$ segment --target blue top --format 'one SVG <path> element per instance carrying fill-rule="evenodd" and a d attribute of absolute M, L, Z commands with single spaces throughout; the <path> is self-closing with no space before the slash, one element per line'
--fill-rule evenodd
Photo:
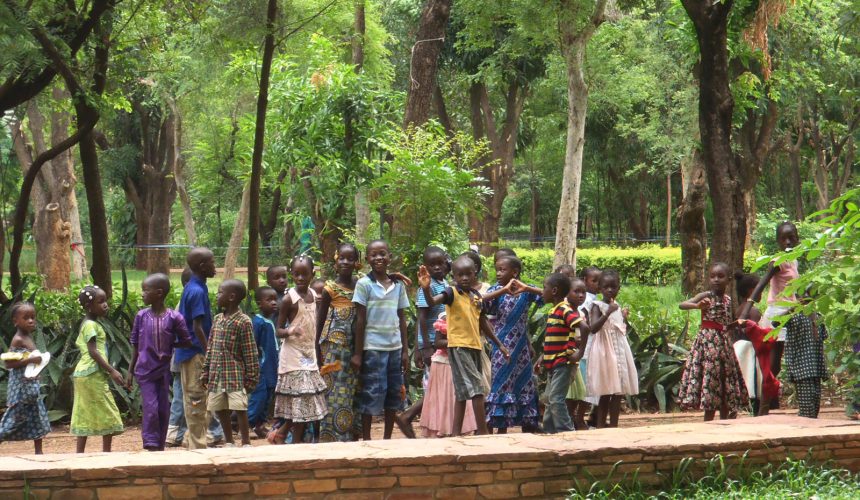
<path fill-rule="evenodd" d="M 424 308 L 428 308 L 425 325 L 419 325 L 417 343 L 419 348 L 423 348 L 423 339 L 421 332 L 427 330 L 431 348 L 435 341 L 436 331 L 433 324 L 445 310 L 445 304 L 440 304 L 430 307 L 423 293 L 423 289 L 419 288 L 417 292 L 416 301 L 416 307 L 420 309 Z M 430 290 L 434 296 L 444 293 L 448 286 L 446 282 L 431 278 Z"/>
<path fill-rule="evenodd" d="M 252 319 L 253 332 L 260 362 L 260 382 L 264 383 L 268 387 L 275 387 L 278 375 L 279 349 L 274 323 L 269 319 L 264 317 L 257 313 Z"/>
<path fill-rule="evenodd" d="M 369 275 L 358 280 L 354 292 L 352 302 L 365 306 L 367 311 L 364 350 L 393 351 L 402 348 L 401 336 L 398 311 L 410 307 L 405 287 L 401 281 L 394 281 L 388 289 L 384 289 L 382 285 L 376 281 L 370 279 Z"/>
<path fill-rule="evenodd" d="M 195 319 L 201 318 L 205 336 L 208 341 L 212 323 L 211 306 L 207 287 L 205 281 L 193 274 L 182 293 L 178 310 L 183 316 L 190 334 L 193 347 L 189 348 L 177 348 L 175 352 L 175 363 L 179 364 L 189 360 L 198 354 L 205 355 L 204 350 L 194 332 L 193 324 Z"/>

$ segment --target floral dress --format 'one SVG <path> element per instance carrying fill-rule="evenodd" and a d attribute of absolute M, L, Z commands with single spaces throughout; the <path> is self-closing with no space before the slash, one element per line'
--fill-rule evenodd
<path fill-rule="evenodd" d="M 328 314 L 320 336 L 320 346 L 324 372 L 323 377 L 327 387 L 326 397 L 328 413 L 320 423 L 320 442 L 348 442 L 353 440 L 355 416 L 354 405 L 358 376 L 350 365 L 354 342 L 353 329 L 355 317 L 355 308 L 352 302 L 353 291 L 331 280 L 326 282 L 325 289 L 331 298 Z"/>
<path fill-rule="evenodd" d="M 718 411 L 724 403 L 732 411 L 749 405 L 748 391 L 742 377 L 740 368 L 727 327 L 732 321 L 731 297 L 724 295 L 721 300 L 714 300 L 710 308 L 702 312 L 702 323 L 701 328 L 691 347 L 690 354 L 682 379 L 678 398 L 681 406 L 687 409 L 697 409 L 707 411 Z"/>
<path fill-rule="evenodd" d="M 543 304 L 539 295 L 528 293 L 523 293 L 516 295 L 506 294 L 492 301 L 490 309 L 494 316 L 493 325 L 500 342 L 510 351 L 510 359 L 506 360 L 499 349 L 494 346 L 491 361 L 492 380 L 491 389 L 486 400 L 486 409 L 487 421 L 491 427 L 502 429 L 517 426 L 537 426 L 538 418 L 537 397 L 527 323 L 529 310 L 533 303 Z M 497 284 L 488 289 L 487 293 L 493 292 L 501 287 Z"/>
<path fill-rule="evenodd" d="M 38 376 L 33 378 L 26 378 L 24 374 L 26 365 L 21 367 L 10 370 L 8 378 L 7 410 L 0 421 L 0 441 L 23 441 L 40 439 L 50 432 L 51 428 L 45 405 L 40 396 L 40 384 Z M 10 352 L 21 353 L 29 353 L 30 351 L 21 347 L 10 349 Z"/>

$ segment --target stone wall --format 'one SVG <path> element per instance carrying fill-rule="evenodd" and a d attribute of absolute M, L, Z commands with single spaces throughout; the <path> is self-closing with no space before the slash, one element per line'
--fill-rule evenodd
<path fill-rule="evenodd" d="M 706 460 L 716 455 L 746 455 L 746 463 L 780 462 L 787 456 L 812 458 L 860 472 L 860 426 L 847 421 L 802 419 L 795 417 L 771 416 L 725 422 L 667 425 L 625 429 L 612 429 L 548 436 L 517 434 L 437 440 L 401 440 L 315 445 L 262 446 L 249 449 L 219 449 L 192 451 L 5 457 L 0 461 L 0 498 L 19 498 L 26 489 L 34 499 L 180 499 L 204 496 L 223 498 L 269 497 L 387 499 L 561 497 L 578 480 L 603 479 L 614 469 L 617 480 L 636 471 L 641 481 L 655 485 L 687 456 Z"/>

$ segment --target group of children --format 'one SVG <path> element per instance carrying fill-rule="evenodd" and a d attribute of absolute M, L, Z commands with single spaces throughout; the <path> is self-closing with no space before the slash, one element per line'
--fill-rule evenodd
<path fill-rule="evenodd" d="M 588 429 L 584 416 L 593 404 L 596 427 L 617 426 L 622 398 L 639 394 L 637 369 L 627 337 L 629 311 L 616 301 L 622 282 L 617 272 L 589 267 L 578 277 L 571 266 L 561 266 L 538 287 L 521 282 L 522 263 L 511 249 L 501 249 L 494 255 L 495 285 L 480 283 L 481 258 L 471 251 L 451 259 L 440 247 L 427 247 L 418 276 L 415 364 L 424 370 L 424 398 L 405 410 L 405 375 L 410 366 L 406 317 L 409 279 L 388 269 L 392 256 L 386 241 L 375 240 L 366 246 L 367 274 L 358 278 L 362 253 L 348 242 L 337 248 L 332 281 L 315 280 L 315 262 L 307 255 L 296 256 L 289 265 L 268 268 L 267 285 L 253 291 L 258 311 L 251 320 L 240 307 L 248 292 L 242 281 L 230 279 L 220 283 L 217 295 L 218 314 L 213 319 L 206 280 L 215 276 L 214 255 L 204 247 L 189 252 L 183 291 L 177 311 L 164 306 L 171 284 L 166 274 L 151 274 L 142 283 L 143 308 L 135 318 L 130 340 L 134 349 L 127 379 L 109 364 L 105 332 L 97 320 L 108 312 L 107 295 L 96 286 L 86 286 L 78 297 L 85 314 L 76 343 L 82 354 L 73 374 L 74 400 L 70 432 L 78 437 L 77 452 L 84 452 L 87 436 L 103 436 L 103 451 L 111 451 L 111 437 L 124 429 L 108 380 L 130 389 L 136 380 L 141 392 L 143 448 L 153 451 L 165 449 L 171 416 L 170 390 L 172 371 L 178 371 L 179 384 L 174 383 L 174 399 L 182 398 L 188 449 L 206 448 L 209 423 L 221 422 L 227 446 L 234 446 L 232 419 L 236 422 L 243 446 L 250 446 L 250 429 L 271 443 L 370 440 L 372 419 L 382 415 L 386 440 L 396 424 L 407 437 L 416 437 L 412 424 L 420 413 L 419 427 L 424 437 L 503 433 L 512 427 L 549 433 Z M 701 328 L 693 344 L 678 396 L 682 407 L 705 410 L 705 419 L 730 418 L 754 396 L 758 413 L 763 415 L 778 392 L 780 345 L 769 337 L 772 322 L 788 314 L 782 290 L 797 273 L 797 262 L 774 266 L 761 281 L 748 274 L 735 278 L 742 305 L 736 312 L 726 291 L 730 279 L 726 264 L 712 264 L 709 274 L 710 290 L 680 304 L 681 309 L 701 309 Z M 51 430 L 36 378 L 23 377 L 24 367 L 42 360 L 25 354 L 34 351 L 35 307 L 23 302 L 12 307 L 12 320 L 17 330 L 9 349 L 23 358 L 9 361 L 9 407 L 0 423 L 0 440 L 35 440 L 36 453 L 41 453 L 41 438 Z M 784 325 L 785 356 L 791 379 L 797 384 L 802 416 L 817 416 L 823 367 L 824 327 L 816 317 L 795 315 Z M 528 331 L 529 310 L 550 304 L 542 353 L 534 353 Z M 735 351 L 738 338 L 753 345 L 755 368 L 751 385 Z M 797 230 L 789 224 L 778 227 L 777 239 L 784 250 L 797 244 Z M 536 376 L 541 369 L 547 374 L 542 427 Z M 762 316 L 753 305 L 767 283 L 771 285 L 768 310 Z M 270 431 L 265 427 L 272 404 L 275 422 Z M 295 285 L 287 290 L 287 273 Z M 484 340 L 493 344 L 489 357 Z"/>

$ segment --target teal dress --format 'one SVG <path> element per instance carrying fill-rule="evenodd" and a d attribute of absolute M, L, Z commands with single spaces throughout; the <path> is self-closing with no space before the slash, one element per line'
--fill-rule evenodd
<path fill-rule="evenodd" d="M 24 374 L 26 366 L 10 370 L 8 380 L 7 409 L 0 421 L 0 441 L 23 441 L 40 439 L 50 432 L 51 428 L 47 412 L 43 401 L 40 395 L 40 386 L 39 377 L 26 378 Z M 12 349 L 9 351 L 23 353 L 31 351 L 21 347 Z"/>

